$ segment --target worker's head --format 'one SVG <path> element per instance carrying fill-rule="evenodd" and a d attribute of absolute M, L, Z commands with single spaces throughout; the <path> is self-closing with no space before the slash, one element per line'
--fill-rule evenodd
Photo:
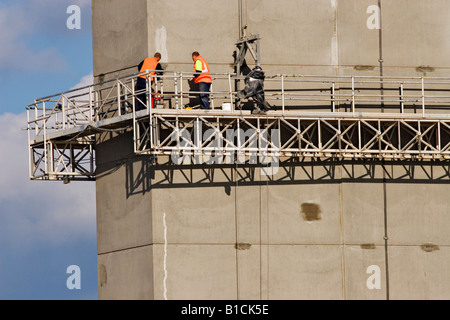
<path fill-rule="evenodd" d="M 200 56 L 199 52 L 195 51 L 192 53 L 192 59 L 194 60 L 199 56 Z"/>
<path fill-rule="evenodd" d="M 159 61 L 161 58 L 161 53 L 157 52 L 154 54 L 154 57 Z"/>

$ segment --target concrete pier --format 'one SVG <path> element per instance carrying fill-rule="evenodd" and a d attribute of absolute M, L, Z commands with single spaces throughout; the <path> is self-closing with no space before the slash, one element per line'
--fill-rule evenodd
<path fill-rule="evenodd" d="M 97 179 L 96 183 L 98 243 L 99 299 L 106 299 L 395 299 L 450 299 L 450 293 L 450 205 L 450 165 L 448 161 L 406 161 L 318 159 L 282 159 L 277 173 L 269 177 L 263 174 L 261 166 L 249 164 L 233 165 L 173 165 L 168 157 L 159 157 L 156 164 L 151 157 L 134 155 L 132 132 L 99 135 L 96 150 Z M 381 9 L 374 0 L 246 0 L 242 18 L 248 26 L 247 33 L 261 36 L 261 64 L 266 74 L 344 75 L 425 76 L 448 77 L 450 69 L 450 3 L 445 0 L 383 0 Z M 93 0 L 93 28 L 94 74 L 98 82 L 137 72 L 136 65 L 144 58 L 159 50 L 163 55 L 162 62 L 166 70 L 192 71 L 191 51 L 198 51 L 207 59 L 213 72 L 232 72 L 235 44 L 239 37 L 239 1 L 207 0 Z M 253 59 L 248 55 L 247 61 L 250 67 Z M 376 9 L 382 11 L 379 22 Z"/>

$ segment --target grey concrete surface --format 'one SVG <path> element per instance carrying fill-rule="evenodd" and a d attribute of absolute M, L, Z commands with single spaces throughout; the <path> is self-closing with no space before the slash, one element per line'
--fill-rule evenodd
<path fill-rule="evenodd" d="M 133 155 L 131 133 L 101 138 L 96 150 L 98 171 L 97 188 L 99 299 L 449 299 L 450 285 L 448 230 L 450 225 L 448 192 L 450 176 L 447 163 L 429 163 L 364 161 L 330 162 L 317 160 L 283 165 L 275 176 L 270 179 L 261 175 L 260 168 L 252 166 L 224 167 L 210 166 L 170 167 L 162 157 L 155 166 L 149 158 Z M 147 55 L 160 50 L 166 70 L 192 71 L 191 51 L 199 50 L 209 62 L 213 72 L 232 72 L 232 54 L 239 36 L 238 1 L 206 0 L 181 1 L 141 0 L 93 0 L 94 75 L 98 81 L 103 73 L 106 79 L 127 73 Z M 367 29 L 368 7 L 377 2 L 366 0 L 246 0 L 248 32 L 261 35 L 262 66 L 268 74 L 349 75 L 379 75 L 379 30 Z M 383 73 L 392 76 L 449 76 L 450 21 L 446 16 L 450 3 L 444 0 L 382 0 Z M 377 267 L 380 288 L 369 288 L 368 281 L 374 279 L 369 267 Z"/>
<path fill-rule="evenodd" d="M 145 300 L 154 298 L 154 288 L 148 283 L 153 283 L 154 279 L 153 272 L 151 272 L 154 261 L 154 255 L 152 246 L 144 246 L 146 247 L 131 248 L 121 251 L 108 253 L 99 255 L 98 262 L 99 299 L 104 300 Z"/>
<path fill-rule="evenodd" d="M 148 38 L 147 36 L 148 30 L 146 26 L 147 16 L 147 1 L 139 0 L 120 1 L 122 0 L 100 1 L 93 0 L 92 3 L 92 11 L 93 53 L 93 60 L 95 80 L 99 81 L 113 79 L 121 75 L 130 73 L 130 69 L 120 72 L 112 72 L 114 71 L 136 65 L 147 56 L 148 52 L 147 47 Z M 103 79 L 98 79 L 101 74 L 105 75 Z M 137 69 L 132 69 L 132 73 L 137 72 Z"/>

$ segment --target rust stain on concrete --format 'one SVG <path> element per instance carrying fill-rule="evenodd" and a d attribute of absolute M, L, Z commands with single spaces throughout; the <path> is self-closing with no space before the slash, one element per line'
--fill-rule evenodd
<path fill-rule="evenodd" d="M 302 218 L 306 221 L 316 221 L 321 220 L 321 214 L 322 212 L 319 204 L 313 203 L 302 203 L 301 206 L 301 212 Z"/>
<path fill-rule="evenodd" d="M 235 246 L 237 250 L 247 250 L 251 248 L 251 244 L 249 243 L 237 243 L 236 246 Z"/>
<path fill-rule="evenodd" d="M 107 280 L 107 276 L 106 267 L 102 264 L 100 264 L 99 269 L 99 280 L 100 286 L 104 286 L 106 284 Z"/>
<path fill-rule="evenodd" d="M 418 72 L 421 72 L 425 74 L 429 72 L 433 72 L 436 70 L 432 67 L 428 66 L 420 66 L 416 68 L 417 73 Z"/>
<path fill-rule="evenodd" d="M 420 246 L 423 251 L 428 252 L 432 252 L 438 250 L 439 250 L 439 246 L 431 243 L 425 243 L 427 244 L 423 244 Z"/>
<path fill-rule="evenodd" d="M 355 65 L 354 68 L 355 70 L 360 71 L 371 71 L 375 69 L 375 66 L 367 65 Z"/>

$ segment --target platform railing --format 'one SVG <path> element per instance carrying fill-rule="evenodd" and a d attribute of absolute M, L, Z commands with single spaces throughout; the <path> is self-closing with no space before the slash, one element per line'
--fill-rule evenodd
<path fill-rule="evenodd" d="M 280 111 L 284 114 L 291 111 L 344 112 L 354 116 L 359 112 L 410 114 L 425 117 L 431 114 L 450 114 L 450 78 L 412 77 L 339 76 L 321 76 L 276 74 L 272 76 L 267 76 L 265 80 L 265 97 L 274 111 Z M 27 107 L 28 128 L 34 137 L 43 136 L 51 132 L 68 129 L 109 118 L 120 116 L 135 111 L 138 104 L 143 102 L 149 115 L 153 108 L 161 108 L 181 110 L 202 93 L 189 86 L 189 80 L 195 74 L 187 72 L 173 72 L 167 71 L 157 77 L 152 86 L 147 72 L 147 88 L 139 92 L 135 88 L 138 75 L 135 74 L 38 99 Z M 212 73 L 213 82 L 210 94 L 211 110 L 221 110 L 224 103 L 231 107 L 229 111 L 240 111 L 245 101 L 238 101 L 234 90 L 235 82 L 244 80 L 243 76 L 238 77 L 231 73 Z"/>
<path fill-rule="evenodd" d="M 156 126 L 163 124 L 168 127 L 175 121 L 188 125 L 194 121 L 199 121 L 219 132 L 241 122 L 262 131 L 254 118 L 268 119 L 273 126 L 284 130 L 293 131 L 285 146 L 294 141 L 303 141 L 304 145 L 282 147 L 286 154 L 309 154 L 313 156 L 341 154 L 353 157 L 363 156 L 401 157 L 419 155 L 440 158 L 449 156 L 450 104 L 450 78 L 426 77 L 329 76 L 297 75 L 278 74 L 265 76 L 265 98 L 272 107 L 265 115 L 251 115 L 252 99 L 237 100 L 236 84 L 245 78 L 232 73 L 211 73 L 213 81 L 210 93 L 211 110 L 197 110 L 196 101 L 201 93 L 191 80 L 195 73 L 168 71 L 152 76 L 149 70 L 145 77 L 146 89 L 136 90 L 139 74 L 134 74 L 38 99 L 27 107 L 28 142 L 30 153 L 30 178 L 54 176 L 58 179 L 78 176 L 90 179 L 94 176 L 94 134 L 109 130 L 106 124 L 119 123 L 134 129 L 135 153 L 172 152 L 173 141 L 160 140 Z M 238 150 L 249 148 L 236 145 L 230 148 Z M 335 146 L 346 144 L 345 150 Z M 212 145 L 202 146 L 214 150 Z M 194 110 L 187 110 L 187 105 Z"/>

